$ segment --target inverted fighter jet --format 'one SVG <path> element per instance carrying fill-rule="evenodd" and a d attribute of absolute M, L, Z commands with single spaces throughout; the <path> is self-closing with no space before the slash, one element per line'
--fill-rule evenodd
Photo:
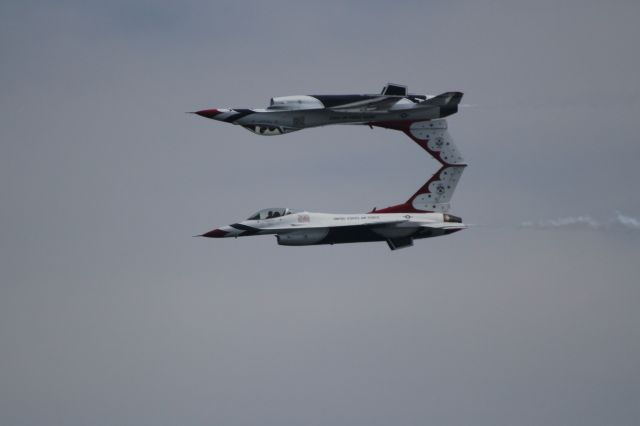
<path fill-rule="evenodd" d="M 448 92 L 435 96 L 409 94 L 405 85 L 387 84 L 380 94 L 332 95 L 302 95 L 278 97 L 272 98 L 268 107 L 261 109 L 205 109 L 194 113 L 204 117 L 241 126 L 259 135 L 267 136 L 284 134 L 307 128 L 336 124 L 357 124 L 390 128 L 402 130 L 411 123 L 447 117 L 457 112 L 463 94 L 459 92 Z"/>
<path fill-rule="evenodd" d="M 260 235 L 276 235 L 278 245 L 297 246 L 382 241 L 386 241 L 391 250 L 412 246 L 413 240 L 451 234 L 467 227 L 460 218 L 449 213 L 449 202 L 464 169 L 464 164 L 444 165 L 408 200 L 404 203 L 381 209 L 374 209 L 368 213 L 352 214 L 315 213 L 304 211 L 295 211 L 288 208 L 269 208 L 261 210 L 242 221 L 204 233 L 201 237 L 218 238 L 240 237 Z"/>

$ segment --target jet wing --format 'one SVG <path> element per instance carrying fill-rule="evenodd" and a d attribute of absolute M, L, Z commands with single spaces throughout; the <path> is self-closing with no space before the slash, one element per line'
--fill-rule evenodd
<path fill-rule="evenodd" d="M 397 96 L 384 95 L 374 98 L 336 106 L 327 109 L 342 112 L 351 112 L 355 113 L 370 112 L 386 112 L 400 100 L 405 98 L 402 96 Z M 454 108 L 457 112 L 457 107 L 461 100 L 463 95 L 461 92 L 446 92 L 432 98 L 422 101 L 415 105 L 412 109 L 430 109 L 438 107 L 442 109 L 451 109 L 453 113 Z"/>
<path fill-rule="evenodd" d="M 347 221 L 338 221 L 329 225 L 325 224 L 296 226 L 296 224 L 291 227 L 283 228 L 275 228 L 267 229 L 272 233 L 276 233 L 281 234 L 299 231 L 305 229 L 335 228 L 341 228 L 345 227 L 367 229 L 365 228 L 374 229 L 384 227 L 398 225 L 409 221 L 405 219 L 390 219 L 388 220 L 382 220 L 374 222 L 370 222 L 357 224 L 350 223 Z"/>
<path fill-rule="evenodd" d="M 396 225 L 408 222 L 408 220 L 404 219 L 398 219 L 394 220 L 386 220 L 374 222 L 355 225 L 351 225 L 347 223 L 343 225 L 337 225 L 340 226 L 347 226 L 367 228 L 374 228 L 385 227 L 393 225 Z"/>
<path fill-rule="evenodd" d="M 337 223 L 320 223 L 316 224 L 302 223 L 295 223 L 288 226 L 258 227 L 251 226 L 241 223 L 230 225 L 231 228 L 242 231 L 236 236 L 253 235 L 257 234 L 264 235 L 274 234 L 277 235 L 288 235 L 297 233 L 314 232 L 320 231 L 329 232 L 329 230 L 338 228 L 342 229 L 347 228 L 354 228 L 364 230 L 373 230 L 398 225 L 409 221 L 404 219 L 397 219 L 395 220 L 386 220 L 372 221 L 365 223 L 354 224 L 347 221 L 334 221 Z"/>
<path fill-rule="evenodd" d="M 327 109 L 340 112 L 351 112 L 355 113 L 388 111 L 388 110 L 403 97 L 399 96 L 382 96 L 374 98 L 350 103 L 329 108 Z"/>

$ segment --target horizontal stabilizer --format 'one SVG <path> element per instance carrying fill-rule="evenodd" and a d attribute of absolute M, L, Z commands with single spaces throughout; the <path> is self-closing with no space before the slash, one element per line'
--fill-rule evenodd
<path fill-rule="evenodd" d="M 419 108 L 439 108 L 439 117 L 442 118 L 452 115 L 458 112 L 458 107 L 464 94 L 460 92 L 447 92 L 425 100 L 420 102 L 417 106 Z"/>
<path fill-rule="evenodd" d="M 439 106 L 457 106 L 461 101 L 464 93 L 458 92 L 446 92 L 426 100 L 420 102 L 420 105 Z"/>

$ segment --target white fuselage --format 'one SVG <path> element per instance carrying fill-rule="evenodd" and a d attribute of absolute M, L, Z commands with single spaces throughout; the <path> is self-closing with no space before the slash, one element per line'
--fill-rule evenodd
<path fill-rule="evenodd" d="M 218 237 L 234 237 L 275 234 L 278 238 L 278 243 L 282 245 L 306 245 L 377 241 L 382 241 L 401 238 L 424 238 L 446 234 L 467 228 L 463 223 L 446 221 L 444 213 L 388 213 L 340 214 L 301 212 L 295 212 L 283 216 L 265 219 L 247 220 L 217 229 Z"/>
<path fill-rule="evenodd" d="M 413 110 L 409 109 L 386 112 L 342 112 L 325 109 L 311 110 L 276 111 L 255 109 L 255 113 L 239 119 L 234 124 L 245 126 L 270 126 L 290 131 L 334 124 L 357 124 L 373 122 L 396 121 L 404 120 L 413 121 L 420 121 L 434 119 L 440 116 L 438 108 L 430 109 L 421 108 Z"/>
<path fill-rule="evenodd" d="M 410 122 L 430 120 L 443 117 L 448 114 L 441 106 L 435 106 L 425 105 L 419 102 L 432 97 L 426 95 L 412 98 L 398 97 L 391 98 L 383 96 L 367 95 L 355 95 L 345 98 L 352 101 L 338 107 L 327 107 L 320 99 L 327 103 L 341 101 L 328 99 L 335 95 L 320 96 L 296 95 L 273 98 L 269 107 L 265 108 L 241 109 L 230 109 L 226 108 L 198 111 L 197 114 L 216 120 L 239 125 L 253 132 L 265 136 L 278 135 L 308 128 L 336 124 L 364 124 L 398 122 Z M 376 102 L 387 102 L 384 109 L 376 108 Z M 358 96 L 365 98 L 360 101 Z"/>

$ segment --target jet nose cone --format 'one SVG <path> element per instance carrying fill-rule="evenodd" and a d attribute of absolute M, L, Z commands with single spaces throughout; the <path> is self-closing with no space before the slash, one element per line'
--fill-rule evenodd
<path fill-rule="evenodd" d="M 221 238 L 225 237 L 228 233 L 226 231 L 219 229 L 215 229 L 213 230 L 201 235 L 202 237 L 215 238 Z"/>
<path fill-rule="evenodd" d="M 207 110 L 202 110 L 194 112 L 197 115 L 207 118 L 213 119 L 222 112 L 217 109 L 205 109 Z"/>

